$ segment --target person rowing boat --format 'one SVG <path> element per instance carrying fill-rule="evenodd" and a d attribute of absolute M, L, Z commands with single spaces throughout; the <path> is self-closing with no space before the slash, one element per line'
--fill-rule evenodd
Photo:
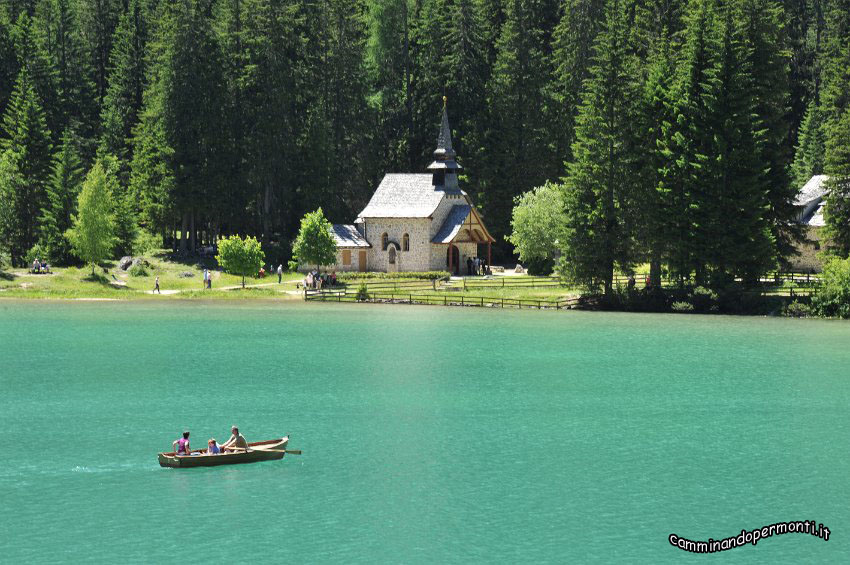
<path fill-rule="evenodd" d="M 245 438 L 241 435 L 237 426 L 232 426 L 231 431 L 232 435 L 225 443 L 220 446 L 223 453 L 229 451 L 234 451 L 234 448 L 242 448 L 243 450 L 247 450 L 248 444 Z"/>

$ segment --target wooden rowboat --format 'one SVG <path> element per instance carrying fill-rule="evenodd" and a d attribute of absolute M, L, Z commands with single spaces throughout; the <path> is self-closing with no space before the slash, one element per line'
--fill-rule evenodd
<path fill-rule="evenodd" d="M 192 450 L 192 455 L 177 455 L 176 452 L 158 453 L 159 466 L 165 467 L 184 468 L 249 463 L 281 459 L 284 457 L 289 438 L 288 436 L 283 438 L 252 443 L 248 444 L 248 450 L 243 450 L 214 455 L 206 455 L 206 449 Z"/>

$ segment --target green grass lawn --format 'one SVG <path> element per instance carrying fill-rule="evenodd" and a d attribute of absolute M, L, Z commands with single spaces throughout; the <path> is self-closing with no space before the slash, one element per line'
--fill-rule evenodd
<path fill-rule="evenodd" d="M 56 268 L 52 274 L 33 274 L 24 269 L 8 269 L 0 272 L 0 297 L 78 299 L 84 298 L 109 299 L 160 299 L 173 298 L 240 299 L 256 297 L 286 299 L 300 298 L 285 291 L 295 291 L 295 283 L 303 277 L 296 273 L 284 273 L 282 284 L 278 284 L 276 275 L 260 278 L 246 277 L 245 283 L 249 288 L 241 289 L 242 278 L 212 269 L 212 290 L 203 290 L 203 267 L 196 261 L 177 262 L 169 260 L 163 251 L 143 258 L 149 263 L 146 276 L 134 276 L 129 272 L 117 269 L 117 260 L 106 264 L 107 273 L 101 268 L 95 269 L 95 277 L 91 276 L 91 268 Z M 151 294 L 158 275 L 162 294 Z"/>

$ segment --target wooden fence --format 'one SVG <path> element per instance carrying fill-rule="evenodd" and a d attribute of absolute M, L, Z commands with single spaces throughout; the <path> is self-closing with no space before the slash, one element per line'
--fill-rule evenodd
<path fill-rule="evenodd" d="M 474 278 L 402 281 L 385 280 L 350 282 L 346 285 L 320 290 L 304 290 L 304 300 L 344 302 L 355 302 L 360 284 L 365 284 L 369 302 L 424 304 L 452 306 L 477 306 L 481 307 L 557 309 L 573 308 L 578 302 L 578 298 L 555 300 L 477 296 L 459 296 L 453 292 L 511 288 L 566 287 L 558 277 L 526 276 L 502 276 L 490 278 Z M 771 273 L 760 280 L 761 287 L 750 291 L 765 294 L 798 297 L 810 296 L 820 279 L 816 274 L 796 272 Z M 628 286 L 629 276 L 619 274 L 614 276 L 614 286 Z M 791 288 L 772 290 L 768 288 L 773 284 L 781 284 L 792 282 Z M 667 287 L 677 285 L 678 281 L 665 279 L 662 285 Z M 443 296 L 436 294 L 423 294 L 423 290 L 447 292 Z M 639 288 L 643 288 L 645 276 L 635 278 Z M 798 283 L 802 288 L 793 286 Z"/>
<path fill-rule="evenodd" d="M 510 308 L 563 309 L 569 309 L 578 304 L 579 298 L 569 298 L 561 300 L 554 300 L 474 296 L 467 297 L 447 294 L 443 295 L 436 295 L 416 294 L 412 292 L 369 292 L 367 299 L 361 302 L 455 306 Z M 347 290 L 306 290 L 305 295 L 305 301 L 357 302 L 357 293 Z"/>

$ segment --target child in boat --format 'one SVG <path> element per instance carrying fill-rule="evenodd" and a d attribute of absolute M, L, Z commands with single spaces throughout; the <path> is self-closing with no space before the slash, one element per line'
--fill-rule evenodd
<path fill-rule="evenodd" d="M 189 455 L 191 452 L 189 441 L 190 431 L 183 431 L 182 437 L 172 443 L 172 447 L 175 448 L 176 446 L 176 455 Z"/>
<path fill-rule="evenodd" d="M 211 438 L 208 442 L 208 449 L 207 454 L 210 455 L 220 454 L 221 450 L 218 445 L 215 438 Z"/>

